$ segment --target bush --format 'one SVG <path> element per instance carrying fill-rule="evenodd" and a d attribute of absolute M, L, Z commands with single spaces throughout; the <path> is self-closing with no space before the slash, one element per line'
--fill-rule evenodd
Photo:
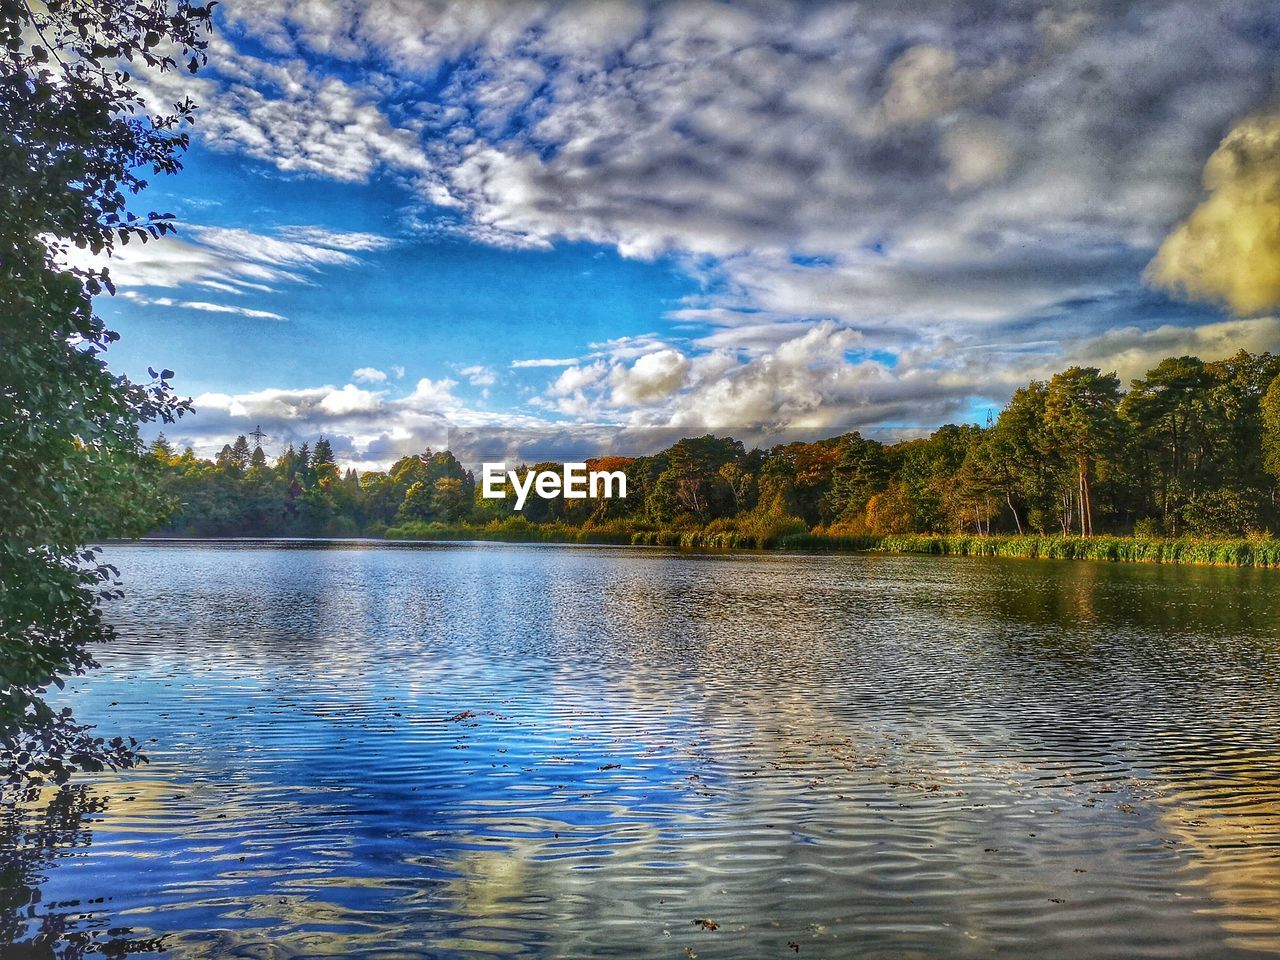
<path fill-rule="evenodd" d="M 1263 525 L 1262 518 L 1265 507 L 1265 495 L 1259 491 L 1250 489 L 1241 490 L 1219 489 L 1197 494 L 1190 499 L 1182 512 L 1187 532 L 1194 536 L 1232 535 L 1241 536 L 1261 529 Z"/>
<path fill-rule="evenodd" d="M 1146 517 L 1139 520 L 1135 523 L 1133 533 L 1134 537 L 1147 538 L 1159 537 L 1163 535 L 1163 523 L 1157 518 Z"/>

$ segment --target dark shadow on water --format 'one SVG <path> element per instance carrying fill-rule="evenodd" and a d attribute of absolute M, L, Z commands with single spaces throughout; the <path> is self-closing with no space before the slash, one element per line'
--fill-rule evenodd
<path fill-rule="evenodd" d="M 40 889 L 60 859 L 82 853 L 92 842 L 92 818 L 104 810 L 106 802 L 85 785 L 69 785 L 58 788 L 27 786 L 0 788 L 0 956 L 8 960 L 73 960 L 91 956 L 118 957 L 127 955 L 164 952 L 163 937 L 136 937 L 132 928 L 113 925 L 103 910 L 104 896 L 46 903 Z"/>

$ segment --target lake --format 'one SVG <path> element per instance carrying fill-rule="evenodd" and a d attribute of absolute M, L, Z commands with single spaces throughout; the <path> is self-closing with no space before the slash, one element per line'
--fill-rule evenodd
<path fill-rule="evenodd" d="M 121 639 L 99 653 L 103 668 L 66 693 L 81 718 L 148 740 L 149 766 L 92 779 L 31 869 L 42 881 L 34 918 L 62 937 L 62 950 L 151 951 L 175 957 L 1250 957 L 1280 952 L 1280 571 L 881 555 L 691 554 L 656 549 L 484 544 L 274 543 L 125 545 L 108 548 L 129 589 L 110 609 Z"/>

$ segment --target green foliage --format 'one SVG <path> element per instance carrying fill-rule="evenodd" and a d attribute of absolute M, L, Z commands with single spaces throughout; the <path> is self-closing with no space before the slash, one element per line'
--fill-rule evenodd
<path fill-rule="evenodd" d="M 200 66 L 210 11 L 184 3 L 0 3 L 0 263 L 0 508 L 0 764 L 10 780 L 37 775 L 63 781 L 75 770 L 130 765 L 136 758 L 133 742 L 106 741 L 45 701 L 45 691 L 94 666 L 89 645 L 110 635 L 97 604 L 115 591 L 114 571 L 83 546 L 109 529 L 137 536 L 153 524 L 162 507 L 137 435 L 139 422 L 171 421 L 186 408 L 169 392 L 170 371 L 152 372 L 152 382 L 139 385 L 110 373 L 101 355 L 117 338 L 92 311 L 93 297 L 113 288 L 107 271 L 65 267 L 71 246 L 99 255 L 130 241 L 145 242 L 173 229 L 170 214 L 133 214 L 126 199 L 147 186 L 142 176 L 177 171 L 193 104 L 180 103 L 168 115 L 147 118 L 137 89 L 121 65 L 151 73 Z"/>
<path fill-rule="evenodd" d="M 1183 511 L 1185 528 L 1190 535 L 1199 537 L 1230 536 L 1245 536 L 1259 533 L 1263 528 L 1263 518 L 1266 508 L 1266 497 L 1261 490 L 1220 488 L 1201 492 L 1190 497 Z"/>
<path fill-rule="evenodd" d="M 1077 543 L 1079 533 L 1136 531 L 1145 539 L 1184 532 L 1202 538 L 1251 536 L 1276 528 L 1275 479 L 1264 471 L 1268 423 L 1280 437 L 1280 388 L 1265 390 L 1280 362 L 1268 354 L 1240 354 L 1209 364 L 1189 356 L 1163 361 L 1124 395 L 1115 376 L 1080 367 L 1019 389 L 989 424 L 945 425 L 928 436 L 888 445 L 854 434 L 748 452 L 739 441 L 710 435 L 685 439 L 650 457 L 602 457 L 588 469 L 623 470 L 629 479 L 626 500 L 530 497 L 519 515 L 509 499 L 483 499 L 471 474 L 447 451 L 402 458 L 386 472 L 340 475 L 326 440 L 295 454 L 289 447 L 273 465 L 239 469 L 233 446 L 213 464 L 156 444 L 151 454 L 162 464 L 164 491 L 179 505 L 167 530 L 189 534 L 374 535 L 412 539 L 503 539 L 650 544 L 710 548 L 865 549 L 904 535 L 930 534 L 952 542 L 997 542 L 1000 534 L 1040 535 L 1026 542 Z M 535 470 L 560 471 L 559 463 L 518 466 L 520 478 Z M 1059 554 L 1084 548 L 1053 546 Z"/>
<path fill-rule="evenodd" d="M 1280 374 L 1270 382 L 1260 406 L 1262 465 L 1274 482 L 1280 482 Z"/>
<path fill-rule="evenodd" d="M 1164 531 L 1163 525 L 1160 520 L 1153 517 L 1144 517 L 1135 523 L 1133 533 L 1134 536 L 1140 538 L 1148 538 L 1159 537 L 1163 535 Z"/>
<path fill-rule="evenodd" d="M 1104 375 L 1096 368 L 1072 367 L 1050 379 L 1045 396 L 1044 427 L 1052 449 L 1073 466 L 1077 484 L 1074 490 L 1063 490 L 1065 497 L 1075 494 L 1080 534 L 1090 537 L 1094 531 L 1094 481 L 1100 464 L 1115 456 L 1121 444 L 1121 423 L 1118 416 L 1118 407 L 1121 395 L 1119 379 L 1113 374 Z"/>

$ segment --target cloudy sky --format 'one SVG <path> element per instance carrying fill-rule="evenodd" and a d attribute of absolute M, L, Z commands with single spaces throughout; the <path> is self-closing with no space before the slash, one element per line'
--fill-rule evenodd
<path fill-rule="evenodd" d="M 125 336 L 112 355 L 125 372 L 171 366 L 198 409 L 169 435 L 206 453 L 259 424 L 278 444 L 328 435 L 344 461 L 366 468 L 446 442 L 485 458 L 643 451 L 675 437 L 712 431 L 758 440 L 856 430 L 885 439 L 987 414 L 1023 382 L 1080 361 L 1136 377 L 1156 357 L 1189 351 L 1208 358 L 1280 346 L 1280 7 L 1267 2 L 1069 3 L 892 0 L 831 4 L 412 2 L 408 0 L 225 0 L 207 72 L 153 82 L 148 93 L 159 105 L 190 92 L 202 109 L 186 172 L 149 190 L 145 207 L 172 209 L 184 222 L 178 238 L 123 251 L 111 266 L 122 293 L 101 310 Z"/>

